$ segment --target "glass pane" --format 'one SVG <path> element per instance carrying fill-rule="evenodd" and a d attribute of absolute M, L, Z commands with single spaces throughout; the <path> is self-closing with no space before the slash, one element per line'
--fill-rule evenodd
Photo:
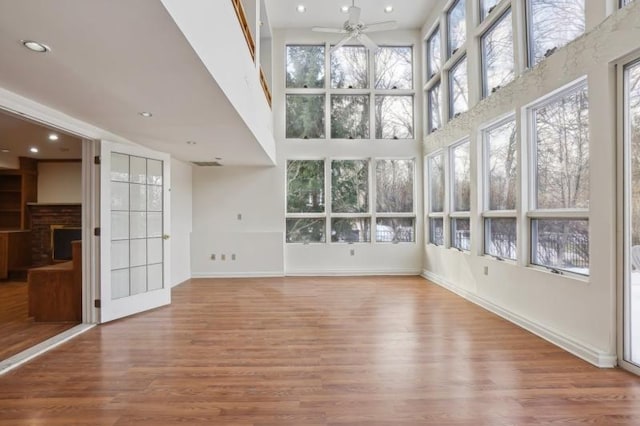
<path fill-rule="evenodd" d="M 485 147 L 488 163 L 486 172 L 487 176 L 487 188 L 484 190 L 488 192 L 487 206 L 488 210 L 515 210 L 516 206 L 517 190 L 517 158 L 516 121 L 512 119 L 507 122 L 489 129 L 485 133 Z"/>
<path fill-rule="evenodd" d="M 143 212 L 130 212 L 130 234 L 128 238 L 147 238 L 147 231 L 146 227 L 147 225 L 146 221 L 147 213 Z"/>
<path fill-rule="evenodd" d="M 449 80 L 450 88 L 450 118 L 453 118 L 468 110 L 468 92 L 467 69 L 467 59 L 465 57 L 457 63 L 450 71 L 450 82 Z"/>
<path fill-rule="evenodd" d="M 395 213 L 414 212 L 414 207 L 413 199 L 414 191 L 414 160 L 377 160 L 376 165 L 376 211 L 382 213 Z"/>
<path fill-rule="evenodd" d="M 147 266 L 148 290 L 150 291 L 159 289 L 163 288 L 163 268 L 161 264 L 157 264 L 155 265 L 151 265 Z"/>
<path fill-rule="evenodd" d="M 447 15 L 448 31 L 448 57 L 452 56 L 466 41 L 465 0 L 458 0 L 449 11 Z"/>
<path fill-rule="evenodd" d="M 368 55 L 366 47 L 362 46 L 342 46 L 331 53 L 331 88 L 353 88 L 360 89 L 368 87 Z"/>
<path fill-rule="evenodd" d="M 444 222 L 443 218 L 429 218 L 429 243 L 440 246 L 444 245 Z"/>
<path fill-rule="evenodd" d="M 130 211 L 147 211 L 147 186 L 140 184 L 130 184 Z"/>
<path fill-rule="evenodd" d="M 413 138 L 413 96 L 375 96 L 376 139 L 409 139 Z"/>
<path fill-rule="evenodd" d="M 147 183 L 151 185 L 163 185 L 163 161 L 147 159 Z"/>
<path fill-rule="evenodd" d="M 451 218 L 451 247 L 459 249 L 465 251 L 470 251 L 470 218 Z"/>
<path fill-rule="evenodd" d="M 583 86 L 535 110 L 536 157 L 537 208 L 543 209 L 576 208 L 589 208 L 589 152 L 588 101 L 587 86 Z"/>
<path fill-rule="evenodd" d="M 453 210 L 459 212 L 465 212 L 470 210 L 470 186 L 471 182 L 470 175 L 470 144 L 468 141 L 452 148 L 451 163 L 453 174 Z"/>
<path fill-rule="evenodd" d="M 118 269 L 127 268 L 130 266 L 129 249 L 129 240 L 119 240 L 117 241 L 112 241 L 111 246 L 111 269 L 114 270 Z"/>
<path fill-rule="evenodd" d="M 444 212 L 444 157 L 442 153 L 429 158 L 428 170 L 429 174 L 429 187 L 430 195 L 429 199 L 430 203 L 430 212 Z"/>
<path fill-rule="evenodd" d="M 324 218 L 316 218 L 308 219 L 304 218 L 300 219 L 292 219 L 288 218 L 286 221 L 286 239 L 287 243 L 325 243 L 325 225 L 326 223 Z"/>
<path fill-rule="evenodd" d="M 415 242 L 415 218 L 378 218 L 376 221 L 376 242 Z"/>
<path fill-rule="evenodd" d="M 368 198 L 368 188 L 369 184 L 368 173 L 369 169 L 367 160 L 336 160 L 331 162 L 332 172 L 332 211 L 338 213 L 361 213 L 369 211 Z"/>
<path fill-rule="evenodd" d="M 290 160 L 287 164 L 287 213 L 293 213 L 324 212 L 324 160 Z"/>
<path fill-rule="evenodd" d="M 509 9 L 482 38 L 483 78 L 483 95 L 487 96 L 512 81 L 515 74 L 513 34 L 511 12 Z"/>
<path fill-rule="evenodd" d="M 111 152 L 111 172 L 110 177 L 111 181 L 129 182 L 129 157 L 128 155 Z"/>
<path fill-rule="evenodd" d="M 148 212 L 147 215 L 147 231 L 148 237 L 161 237 L 163 234 L 163 224 L 162 213 L 158 212 Z"/>
<path fill-rule="evenodd" d="M 131 286 L 131 295 L 143 293 L 147 291 L 147 276 L 146 278 L 147 266 L 140 266 L 142 267 L 131 268 L 130 272 Z"/>
<path fill-rule="evenodd" d="M 481 17 L 481 21 L 483 21 L 500 1 L 501 0 L 480 0 Z"/>
<path fill-rule="evenodd" d="M 147 203 L 147 211 L 160 212 L 163 210 L 163 194 L 162 187 L 154 186 L 148 186 L 147 189 L 148 198 Z"/>
<path fill-rule="evenodd" d="M 375 89 L 412 89 L 413 84 L 412 56 L 413 52 L 412 47 L 380 47 L 375 54 Z"/>
<path fill-rule="evenodd" d="M 365 139 L 369 138 L 369 95 L 331 95 L 331 138 L 336 139 Z"/>
<path fill-rule="evenodd" d="M 517 260 L 517 223 L 516 218 L 485 218 L 485 245 L 484 249 L 485 253 L 502 259 L 506 259 Z"/>
<path fill-rule="evenodd" d="M 588 220 L 542 219 L 531 220 L 532 240 L 532 257 L 531 262 L 534 264 L 584 275 L 589 275 L 589 243 Z"/>
<path fill-rule="evenodd" d="M 334 242 L 347 243 L 366 242 L 370 242 L 370 218 L 337 218 L 331 220 L 331 241 Z"/>
<path fill-rule="evenodd" d="M 111 182 L 111 210 L 128 211 L 130 206 L 129 199 L 129 184 L 120 182 Z"/>
<path fill-rule="evenodd" d="M 287 88 L 324 88 L 325 68 L 325 50 L 324 46 L 307 46 L 289 45 L 286 52 L 287 56 L 286 85 Z"/>
<path fill-rule="evenodd" d="M 428 92 L 428 121 L 429 133 L 430 133 L 438 129 L 442 126 L 442 114 L 440 98 L 440 82 L 431 88 Z"/>
<path fill-rule="evenodd" d="M 112 211 L 111 216 L 111 239 L 116 240 L 129 239 L 129 213 L 121 211 Z"/>
<path fill-rule="evenodd" d="M 440 28 L 438 27 L 429 38 L 427 42 L 427 78 L 429 79 L 441 70 L 441 41 Z"/>
<path fill-rule="evenodd" d="M 129 296 L 130 295 L 129 274 L 129 269 L 123 269 L 119 270 L 115 270 L 111 272 L 111 299 L 117 299 Z"/>
<path fill-rule="evenodd" d="M 149 238 L 147 241 L 147 251 L 148 249 L 147 258 L 147 264 L 155 264 L 162 263 L 163 259 L 163 238 Z"/>
<path fill-rule="evenodd" d="M 585 30 L 585 0 L 528 0 L 530 57 L 529 62 L 532 67 L 545 57 L 553 53 L 556 49 L 561 47 L 583 34 Z"/>
<path fill-rule="evenodd" d="M 320 139 L 325 137 L 325 95 L 286 95 L 286 138 L 315 139 Z"/>
<path fill-rule="evenodd" d="M 130 182 L 146 184 L 147 182 L 147 169 L 146 159 L 141 157 L 131 156 L 130 159 Z"/>
<path fill-rule="evenodd" d="M 147 239 L 137 239 L 135 240 L 130 240 L 130 267 L 139 266 L 147 264 Z"/>

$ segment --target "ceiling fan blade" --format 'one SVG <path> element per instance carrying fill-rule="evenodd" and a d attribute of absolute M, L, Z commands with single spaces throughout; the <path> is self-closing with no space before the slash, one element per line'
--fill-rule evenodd
<path fill-rule="evenodd" d="M 353 37 L 352 35 L 348 35 L 341 40 L 335 45 L 331 47 L 330 52 L 331 53 L 332 53 L 341 47 Z"/>
<path fill-rule="evenodd" d="M 361 31 L 364 33 L 380 31 L 385 31 L 397 29 L 398 25 L 396 21 L 384 21 L 386 22 L 371 23 L 373 24 L 366 25 L 364 29 Z"/>
<path fill-rule="evenodd" d="M 351 6 L 349 9 L 349 24 L 354 25 L 358 24 L 360 21 L 361 10 L 360 8 L 355 6 Z"/>
<path fill-rule="evenodd" d="M 321 27 L 314 27 L 313 26 L 312 31 L 316 32 L 333 33 L 345 33 L 348 32 L 344 29 L 335 28 Z"/>
<path fill-rule="evenodd" d="M 357 36 L 357 39 L 370 50 L 373 52 L 376 52 L 378 48 L 378 45 L 366 35 L 365 34 L 361 34 Z"/>

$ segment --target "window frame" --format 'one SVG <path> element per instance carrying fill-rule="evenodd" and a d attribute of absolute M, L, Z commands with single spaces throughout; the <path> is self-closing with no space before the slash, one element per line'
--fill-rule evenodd
<path fill-rule="evenodd" d="M 431 134 L 435 132 L 440 129 L 444 125 L 444 121 L 442 103 L 442 81 L 438 79 L 428 88 L 426 92 L 427 120 L 427 135 Z M 438 107 L 437 111 L 440 118 L 440 127 L 434 127 L 432 112 L 434 109 L 431 97 L 431 93 L 437 88 L 438 92 L 437 96 L 438 100 Z"/>
<path fill-rule="evenodd" d="M 483 22 L 488 22 L 489 25 L 485 28 L 479 36 L 479 45 L 481 76 L 481 99 L 487 98 L 496 91 L 502 88 L 502 86 L 498 86 L 489 93 L 488 86 L 488 80 L 485 41 L 485 37 L 491 32 L 500 24 L 507 19 L 510 23 L 512 34 L 511 40 L 513 57 L 513 76 L 509 83 L 517 77 L 516 42 L 515 34 L 516 30 L 513 25 L 513 11 L 510 4 L 504 8 L 500 8 L 501 2 L 497 3 L 492 12 Z M 508 20 L 506 15 L 510 15 Z"/>
<path fill-rule="evenodd" d="M 455 158 L 455 150 L 466 144 L 468 145 L 469 159 L 469 189 L 472 190 L 472 185 L 471 164 L 473 160 L 473 153 L 470 137 L 465 137 L 448 146 L 448 170 L 449 188 L 450 188 L 448 200 L 448 218 L 450 233 L 450 239 L 449 244 L 450 248 L 463 252 L 470 252 L 472 243 L 471 204 L 472 197 L 470 191 L 469 196 L 469 210 L 464 211 L 456 210 L 455 202 L 456 197 Z M 453 222 L 458 219 L 468 219 L 470 223 L 469 250 L 466 250 L 456 246 L 454 242 Z"/>
<path fill-rule="evenodd" d="M 395 241 L 389 242 L 377 241 L 377 236 L 371 240 L 378 244 L 397 244 L 401 243 L 406 244 L 412 243 L 415 244 L 417 240 L 416 229 L 417 231 L 417 194 L 416 190 L 417 174 L 417 161 L 415 157 L 376 157 L 372 159 L 371 165 L 374 175 L 372 178 L 372 191 L 376 191 L 374 198 L 376 205 L 371 207 L 372 213 L 372 233 L 377 233 L 377 219 L 393 219 L 398 218 L 413 219 L 413 241 L 409 242 L 405 241 Z M 413 162 L 412 186 L 412 212 L 377 212 L 377 165 L 378 161 L 409 161 Z"/>
<path fill-rule="evenodd" d="M 467 53 L 463 52 L 450 67 L 447 71 L 448 91 L 448 122 L 467 112 L 471 108 L 469 85 L 469 65 Z M 457 112 L 454 111 L 455 97 L 453 96 L 454 90 L 454 81 L 453 74 L 459 69 L 464 69 L 466 77 L 466 89 L 467 105 L 465 110 Z M 466 60 L 465 67 L 461 67 Z"/>
<path fill-rule="evenodd" d="M 465 47 L 468 41 L 468 37 L 467 34 L 469 30 L 469 25 L 467 24 L 471 22 L 467 19 L 466 0 L 454 0 L 446 10 L 445 12 L 446 32 L 446 57 L 444 62 L 446 62 L 457 55 L 461 51 L 465 50 Z M 463 21 L 465 21 L 465 34 L 463 42 L 456 49 L 452 48 L 451 40 L 452 42 L 451 31 L 452 28 L 451 23 L 451 15 L 453 11 L 461 2 L 465 3 L 463 8 L 464 14 Z"/>
<path fill-rule="evenodd" d="M 425 168 L 427 179 L 426 191 L 427 191 L 426 203 L 428 207 L 426 218 L 426 228 L 428 235 L 426 240 L 426 244 L 431 246 L 447 248 L 449 243 L 447 236 L 447 227 L 448 229 L 447 219 L 449 206 L 447 194 L 447 183 L 448 179 L 447 174 L 447 149 L 439 149 L 425 156 L 426 164 Z M 431 160 L 438 156 L 442 156 L 442 165 L 443 169 L 442 176 L 442 190 L 443 194 L 442 207 L 442 212 L 437 212 L 433 211 L 432 187 L 433 183 L 431 177 L 432 165 Z M 441 219 L 443 224 L 443 241 L 442 245 L 436 244 L 432 241 L 433 237 L 431 229 L 432 219 Z"/>
<path fill-rule="evenodd" d="M 327 178 L 331 179 L 327 175 L 327 159 L 323 157 L 310 157 L 308 158 L 289 158 L 284 161 L 287 166 L 285 174 L 285 195 L 284 199 L 285 219 L 285 244 L 308 245 L 326 244 L 330 237 L 330 233 L 327 233 L 328 229 L 328 212 L 330 208 L 327 204 L 330 199 L 327 194 Z M 310 212 L 306 213 L 302 212 L 290 213 L 288 210 L 289 187 L 288 168 L 288 163 L 291 161 L 323 161 L 324 178 L 323 181 L 323 190 L 324 212 Z M 325 228 L 324 241 L 310 242 L 291 242 L 287 241 L 287 233 L 286 224 L 288 219 L 323 219 L 325 223 Z"/>
<path fill-rule="evenodd" d="M 446 59 L 443 60 L 442 51 L 442 37 L 443 39 L 442 26 L 438 22 L 431 31 L 427 37 L 425 42 L 426 48 L 426 65 L 425 69 L 426 71 L 425 78 L 426 76 L 426 81 L 430 81 L 441 73 L 444 63 Z M 433 68 L 431 54 L 431 42 L 436 35 L 437 33 L 440 39 L 438 44 L 440 49 L 440 65 L 438 70 L 433 72 Z"/>

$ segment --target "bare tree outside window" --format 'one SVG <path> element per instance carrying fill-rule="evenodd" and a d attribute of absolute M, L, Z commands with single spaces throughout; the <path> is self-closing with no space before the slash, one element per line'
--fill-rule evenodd
<path fill-rule="evenodd" d="M 511 119 L 506 122 L 500 124 L 485 131 L 485 150 L 487 158 L 486 170 L 487 178 L 487 186 L 486 191 L 488 196 L 486 209 L 491 210 L 515 210 L 517 198 L 517 155 L 516 124 L 515 119 Z"/>
<path fill-rule="evenodd" d="M 368 51 L 364 46 L 342 46 L 331 53 L 330 66 L 331 88 L 349 88 L 360 89 L 367 88 L 369 80 Z"/>
<path fill-rule="evenodd" d="M 337 213 L 364 213 L 369 211 L 368 191 L 369 181 L 369 162 L 366 160 L 333 160 L 331 164 L 331 176 L 332 212 Z"/>
<path fill-rule="evenodd" d="M 484 21 L 488 15 L 492 12 L 495 7 L 500 1 L 501 0 L 479 0 L 480 2 L 480 9 L 481 21 Z"/>
<path fill-rule="evenodd" d="M 442 56 L 441 49 L 441 36 L 440 27 L 437 27 L 427 41 L 427 79 L 429 79 L 438 73 L 441 69 Z"/>
<path fill-rule="evenodd" d="M 453 211 L 458 212 L 463 212 L 470 211 L 470 199 L 471 177 L 470 165 L 471 161 L 470 152 L 470 143 L 467 141 L 456 146 L 452 150 L 452 178 Z"/>
<path fill-rule="evenodd" d="M 326 241 L 325 234 L 325 228 L 326 220 L 323 218 L 286 218 L 286 243 L 302 243 L 306 244 L 311 243 L 323 243 Z"/>
<path fill-rule="evenodd" d="M 483 83 L 483 92 L 484 96 L 488 96 L 499 88 L 503 87 L 513 80 L 515 73 L 513 34 L 511 11 L 509 9 L 482 37 Z"/>
<path fill-rule="evenodd" d="M 444 159 L 444 154 L 439 154 L 429 157 L 428 163 L 429 185 L 429 190 L 430 212 L 435 213 L 444 212 L 444 182 L 445 178 Z"/>
<path fill-rule="evenodd" d="M 572 92 L 535 109 L 534 116 L 536 151 L 536 168 L 535 181 L 537 185 L 536 197 L 538 209 L 589 208 L 589 135 L 588 96 L 586 83 Z"/>
<path fill-rule="evenodd" d="M 517 222 L 516 218 L 485 218 L 485 243 L 484 252 L 492 256 L 502 259 L 517 260 Z"/>
<path fill-rule="evenodd" d="M 450 57 L 466 42 L 466 27 L 465 0 L 458 0 L 450 9 L 447 14 L 448 40 L 448 57 Z"/>
<path fill-rule="evenodd" d="M 325 72 L 325 46 L 288 45 L 286 49 L 287 58 L 286 69 L 286 88 L 324 88 Z"/>
<path fill-rule="evenodd" d="M 287 213 L 320 213 L 325 211 L 324 198 L 324 160 L 289 160 L 287 163 Z"/>
<path fill-rule="evenodd" d="M 369 107 L 369 95 L 331 95 L 331 138 L 336 139 L 365 139 L 369 138 L 369 118 L 370 114 Z"/>
<path fill-rule="evenodd" d="M 325 95 L 304 95 L 290 94 L 286 96 L 286 138 L 313 139 L 325 138 Z"/>
<path fill-rule="evenodd" d="M 467 111 L 469 106 L 468 99 L 467 59 L 465 55 L 451 70 L 449 79 L 450 107 L 450 118 L 454 118 L 460 114 Z"/>
<path fill-rule="evenodd" d="M 383 46 L 378 49 L 375 54 L 375 81 L 374 88 L 382 90 L 405 89 L 413 89 L 413 51 L 412 47 L 389 47 Z"/>
<path fill-rule="evenodd" d="M 440 96 L 440 81 L 432 87 L 432 88 L 428 90 L 428 123 L 429 133 L 430 133 L 442 127 L 442 112 Z"/>
<path fill-rule="evenodd" d="M 583 34 L 585 30 L 585 0 L 527 0 L 527 8 L 529 27 L 529 64 L 533 67 L 540 61 L 551 54 L 557 49 L 562 47 Z"/>
<path fill-rule="evenodd" d="M 376 212 L 381 213 L 408 213 L 414 211 L 414 204 L 413 200 L 414 192 L 414 160 L 376 160 Z"/>
<path fill-rule="evenodd" d="M 387 96 L 381 95 L 375 95 L 376 139 L 413 139 L 413 96 L 403 96 L 391 95 Z"/>

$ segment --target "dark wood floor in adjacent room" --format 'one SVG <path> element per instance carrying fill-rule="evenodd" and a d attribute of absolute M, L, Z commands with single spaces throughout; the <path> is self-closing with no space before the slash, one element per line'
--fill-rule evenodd
<path fill-rule="evenodd" d="M 315 425 L 604 425 L 640 425 L 640 378 L 616 369 L 598 369 L 539 338 L 418 277 L 370 277 L 364 278 L 308 278 L 220 280 L 193 280 L 173 290 L 173 305 L 95 328 L 23 366 L 0 377 L 0 425 Z"/>

